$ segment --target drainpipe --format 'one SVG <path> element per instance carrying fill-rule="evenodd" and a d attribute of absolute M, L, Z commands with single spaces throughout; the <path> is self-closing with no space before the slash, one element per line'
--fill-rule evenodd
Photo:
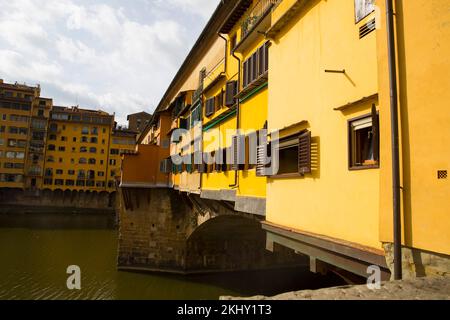
<path fill-rule="evenodd" d="M 241 59 L 235 55 L 235 53 L 232 49 L 232 55 L 238 62 L 238 89 L 240 88 L 241 78 Z M 239 113 L 240 107 L 240 101 L 238 97 L 236 104 L 236 121 L 237 125 L 236 128 L 238 132 L 240 128 L 240 111 Z M 239 187 L 239 164 L 237 164 L 238 168 L 235 172 L 235 183 L 232 185 L 229 186 L 233 188 L 237 188 Z"/>
<path fill-rule="evenodd" d="M 390 86 L 390 101 L 391 123 L 392 163 L 393 193 L 393 224 L 394 228 L 393 233 L 394 237 L 394 279 L 398 280 L 402 279 L 402 245 L 401 226 L 400 179 L 399 132 L 399 127 L 398 123 L 399 119 L 398 110 L 398 90 L 396 64 L 394 14 L 394 8 L 395 0 L 386 0 L 386 13 L 388 45 L 389 74 Z"/>

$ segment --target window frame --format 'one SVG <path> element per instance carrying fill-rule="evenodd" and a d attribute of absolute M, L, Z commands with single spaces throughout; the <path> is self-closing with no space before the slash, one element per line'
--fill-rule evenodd
<path fill-rule="evenodd" d="M 347 165 L 349 171 L 358 171 L 365 170 L 380 169 L 380 150 L 379 141 L 380 137 L 379 132 L 379 112 L 377 109 L 376 113 L 378 118 L 378 155 L 377 164 L 362 166 L 353 166 L 353 152 L 352 135 L 353 131 L 352 124 L 357 121 L 367 118 L 372 118 L 372 127 L 374 126 L 373 121 L 373 114 L 371 113 L 366 114 L 347 120 L 347 158 L 348 156 Z M 375 141 L 372 142 L 375 143 Z"/>

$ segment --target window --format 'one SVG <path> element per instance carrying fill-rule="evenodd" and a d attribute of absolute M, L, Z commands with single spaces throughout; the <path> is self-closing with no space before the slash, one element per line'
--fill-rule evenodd
<path fill-rule="evenodd" d="M 62 142 L 66 142 L 67 141 L 67 137 L 63 136 L 62 135 L 61 140 Z"/>
<path fill-rule="evenodd" d="M 78 178 L 80 179 L 84 179 L 85 177 L 85 170 L 79 170 L 78 173 Z"/>
<path fill-rule="evenodd" d="M 104 181 L 97 181 L 96 183 L 96 187 L 100 188 L 104 188 L 106 184 L 105 183 Z"/>
<path fill-rule="evenodd" d="M 79 164 L 87 164 L 87 162 L 86 158 L 80 158 L 79 160 Z"/>
<path fill-rule="evenodd" d="M 236 81 L 228 81 L 226 85 L 225 101 L 225 105 L 229 107 L 234 105 L 236 103 L 236 99 L 235 96 L 237 95 L 238 91 L 238 82 Z"/>
<path fill-rule="evenodd" d="M 85 181 L 83 180 L 77 180 L 76 185 L 76 186 L 83 187 L 85 186 Z"/>
<path fill-rule="evenodd" d="M 96 159 L 92 158 L 89 159 L 89 164 L 91 164 L 95 165 L 96 163 Z"/>
<path fill-rule="evenodd" d="M 83 143 L 87 143 L 88 141 L 88 137 L 84 136 L 81 137 L 81 142 Z"/>
<path fill-rule="evenodd" d="M 47 177 L 49 177 L 53 176 L 53 170 L 52 168 L 49 168 L 45 169 L 44 175 Z"/>
<path fill-rule="evenodd" d="M 98 174 L 99 177 L 104 177 L 105 175 L 105 173 L 101 171 L 99 171 Z"/>
<path fill-rule="evenodd" d="M 86 153 L 87 151 L 87 147 L 80 147 L 80 152 L 82 153 Z"/>
<path fill-rule="evenodd" d="M 355 0 L 355 23 L 357 23 L 363 19 L 375 10 L 375 0 Z"/>
<path fill-rule="evenodd" d="M 77 140 L 77 138 L 75 137 L 73 137 L 73 142 L 76 142 Z"/>
<path fill-rule="evenodd" d="M 214 114 L 215 110 L 215 97 L 213 97 L 208 99 L 207 98 L 206 103 L 205 116 L 208 117 L 212 116 Z"/>
<path fill-rule="evenodd" d="M 311 133 L 308 131 L 301 132 L 303 133 L 280 139 L 278 148 L 279 164 L 278 172 L 273 172 L 273 176 L 282 176 L 291 175 L 295 176 L 304 175 L 312 172 L 311 163 Z M 264 151 L 261 158 L 261 149 L 263 146 L 258 146 L 257 163 L 257 172 L 261 173 L 261 169 L 265 166 L 263 161 L 265 156 Z M 271 145 L 268 143 L 266 154 L 270 153 Z"/>
<path fill-rule="evenodd" d="M 59 146 L 61 147 L 58 147 L 58 151 L 63 152 L 67 149 L 63 146 Z"/>
<path fill-rule="evenodd" d="M 63 170 L 59 169 L 57 169 L 56 172 L 57 175 L 62 175 L 63 174 Z"/>
<path fill-rule="evenodd" d="M 90 153 L 96 153 L 97 151 L 98 150 L 94 147 L 91 147 L 89 150 Z"/>
<path fill-rule="evenodd" d="M 268 53 L 269 43 L 267 42 L 257 49 L 248 59 L 244 61 L 243 66 L 243 87 L 245 88 L 255 81 L 268 72 Z"/>
<path fill-rule="evenodd" d="M 55 179 L 55 185 L 59 186 L 63 186 L 64 184 L 64 180 L 62 179 Z"/>
<path fill-rule="evenodd" d="M 6 141 L 2 138 L 0 138 L 0 146 L 3 146 L 5 142 Z"/>
<path fill-rule="evenodd" d="M 44 110 L 42 109 L 38 109 L 38 117 L 43 117 L 44 115 Z"/>
<path fill-rule="evenodd" d="M 116 164 L 116 160 L 114 159 L 110 159 L 109 163 L 110 161 L 110 165 L 115 166 Z"/>
<path fill-rule="evenodd" d="M 48 150 L 51 151 L 55 151 L 56 149 L 55 145 L 51 144 L 49 145 L 48 146 Z"/>
<path fill-rule="evenodd" d="M 59 163 L 63 163 L 63 158 L 59 158 Z"/>
<path fill-rule="evenodd" d="M 89 134 L 89 128 L 87 127 L 83 127 L 82 130 L 82 134 Z"/>
<path fill-rule="evenodd" d="M 112 177 L 116 176 L 115 175 L 115 170 L 111 170 L 110 175 Z"/>
<path fill-rule="evenodd" d="M 98 139 L 95 137 L 91 137 L 90 142 L 93 143 L 98 143 Z"/>
<path fill-rule="evenodd" d="M 53 179 L 47 179 L 49 178 L 45 179 L 44 180 L 44 185 L 52 185 L 53 183 Z"/>
<path fill-rule="evenodd" d="M 119 149 L 111 149 L 110 152 L 111 155 L 119 155 Z"/>
<path fill-rule="evenodd" d="M 68 186 L 74 186 L 75 185 L 75 181 L 73 180 L 66 180 L 65 185 Z"/>
<path fill-rule="evenodd" d="M 349 169 L 379 168 L 379 132 L 378 115 L 375 106 L 373 106 L 371 115 L 349 121 Z"/>
<path fill-rule="evenodd" d="M 75 175 L 75 171 L 73 170 L 68 170 L 68 175 Z"/>
<path fill-rule="evenodd" d="M 94 135 L 98 135 L 98 128 L 97 127 L 93 127 L 92 129 L 91 127 L 91 134 Z"/>
<path fill-rule="evenodd" d="M 53 134 L 52 133 L 49 137 L 49 140 L 52 141 L 56 141 L 57 140 L 57 136 Z"/>
<path fill-rule="evenodd" d="M 95 171 L 91 170 L 89 170 L 88 173 L 88 179 L 92 180 L 95 179 Z"/>

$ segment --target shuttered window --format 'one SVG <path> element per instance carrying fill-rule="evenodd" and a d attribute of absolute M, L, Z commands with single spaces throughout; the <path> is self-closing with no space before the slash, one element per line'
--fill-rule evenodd
<path fill-rule="evenodd" d="M 257 49 L 248 59 L 244 61 L 243 66 L 243 87 L 245 88 L 251 84 L 259 78 L 268 72 L 268 56 L 269 42 L 266 43 Z"/>
<path fill-rule="evenodd" d="M 215 97 L 209 98 L 211 99 L 206 100 L 206 108 L 205 113 L 206 117 L 208 117 L 212 116 L 215 112 Z"/>
<path fill-rule="evenodd" d="M 237 81 L 229 81 L 226 85 L 226 100 L 225 102 L 226 106 L 233 106 L 236 102 L 235 96 L 237 95 L 238 91 L 238 85 Z"/>

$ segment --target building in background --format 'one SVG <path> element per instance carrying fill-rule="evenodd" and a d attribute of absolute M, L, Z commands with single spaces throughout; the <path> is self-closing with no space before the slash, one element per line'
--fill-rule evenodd
<path fill-rule="evenodd" d="M 148 113 L 143 111 L 138 113 L 131 114 L 127 116 L 128 125 L 128 129 L 139 132 L 142 132 L 146 127 L 152 117 L 152 115 Z"/>
<path fill-rule="evenodd" d="M 10 84 L 0 80 L 0 188 L 24 188 L 26 183 L 37 185 L 42 177 L 42 159 L 38 154 L 43 150 L 35 150 L 34 146 L 41 146 L 45 139 L 45 134 L 41 135 L 35 134 L 35 140 L 31 141 L 31 131 L 36 134 L 36 131 L 30 129 L 31 124 L 38 124 L 32 120 L 40 114 L 44 119 L 46 107 L 40 108 L 40 86 L 33 87 L 16 83 Z M 43 100 L 46 105 L 51 105 L 51 101 Z M 33 176 L 29 182 L 27 178 Z M 44 130 L 46 125 L 42 123 Z"/>
<path fill-rule="evenodd" d="M 43 185 L 44 167 L 47 136 L 48 124 L 50 115 L 53 105 L 53 100 L 41 97 L 36 100 L 32 110 L 31 117 L 29 137 L 29 143 L 25 175 L 25 189 L 41 189 Z"/>
<path fill-rule="evenodd" d="M 72 108 L 55 106 L 51 112 L 46 148 L 44 178 L 43 188 L 47 189 L 76 190 L 104 191 L 112 189 L 115 183 L 108 172 L 109 168 L 111 138 L 114 122 L 114 116 L 102 111 L 96 111 L 71 107 Z"/>

